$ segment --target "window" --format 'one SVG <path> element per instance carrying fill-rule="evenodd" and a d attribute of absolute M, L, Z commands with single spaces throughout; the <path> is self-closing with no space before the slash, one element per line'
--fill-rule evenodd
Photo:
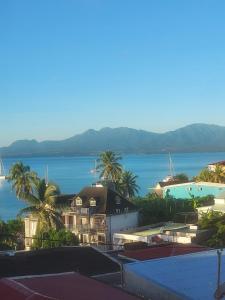
<path fill-rule="evenodd" d="M 119 205 L 121 203 L 120 198 L 119 196 L 116 196 L 116 200 L 115 198 L 116 202 L 116 204 Z"/>
<path fill-rule="evenodd" d="M 76 200 L 76 206 L 82 206 L 82 199 L 79 197 L 77 197 Z"/>
<path fill-rule="evenodd" d="M 95 207 L 96 205 L 96 201 L 93 197 L 89 199 L 89 202 L 91 207 Z"/>
<path fill-rule="evenodd" d="M 116 211 L 116 213 L 120 214 L 118 213 L 120 213 L 120 209 L 117 208 Z"/>
<path fill-rule="evenodd" d="M 98 235 L 98 242 L 101 243 L 105 243 L 105 235 Z"/>

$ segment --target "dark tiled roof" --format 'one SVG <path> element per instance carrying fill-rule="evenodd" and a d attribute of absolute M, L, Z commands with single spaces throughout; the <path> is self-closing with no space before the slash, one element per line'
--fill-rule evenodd
<path fill-rule="evenodd" d="M 28 299 L 37 300 L 46 299 L 69 300 L 75 299 L 78 300 L 99 300 L 103 299 L 112 300 L 116 299 L 119 300 L 135 300 L 137 298 L 121 290 L 89 278 L 80 275 L 76 273 L 69 274 L 65 274 L 37 277 L 14 279 L 4 279 L 0 280 L 0 298 L 6 300 L 23 300 Z"/>
<path fill-rule="evenodd" d="M 159 187 L 164 187 L 172 185 L 179 184 L 187 183 L 187 181 L 172 180 L 171 181 L 165 182 L 161 181 L 163 182 L 159 182 L 157 183 L 161 186 Z"/>
<path fill-rule="evenodd" d="M 76 195 L 77 194 L 60 194 L 62 195 L 57 196 L 57 203 L 59 203 L 63 205 L 68 205 L 68 207 L 71 203 L 73 199 Z"/>
<path fill-rule="evenodd" d="M 91 247 L 62 247 L 60 248 L 44 249 L 26 252 L 17 252 L 15 256 L 0 256 L 0 277 L 18 276 L 27 275 L 47 274 L 76 271 L 85 275 L 94 275 L 119 271 L 120 269 L 119 265 L 107 257 Z"/>
<path fill-rule="evenodd" d="M 96 201 L 96 205 L 94 213 L 99 214 L 114 214 L 116 213 L 116 209 L 120 209 L 121 212 L 125 211 L 126 208 L 128 208 L 128 211 L 133 211 L 137 210 L 136 206 L 128 200 L 125 198 L 121 196 L 115 191 L 106 187 L 86 187 L 76 196 L 79 196 L 82 200 L 82 207 L 86 208 L 90 207 L 89 199 L 94 198 Z M 117 199 L 119 198 L 120 200 L 120 204 L 117 204 Z"/>
<path fill-rule="evenodd" d="M 177 244 L 171 243 L 173 244 L 164 244 L 156 246 L 153 246 L 145 249 L 124 251 L 123 255 L 127 257 L 139 260 L 147 260 L 157 258 L 180 255 L 197 252 L 209 250 L 209 248 L 203 246 L 193 245 Z"/>

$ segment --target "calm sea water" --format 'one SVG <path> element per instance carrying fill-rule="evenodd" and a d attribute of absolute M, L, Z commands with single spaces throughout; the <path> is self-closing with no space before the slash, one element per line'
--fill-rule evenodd
<path fill-rule="evenodd" d="M 78 193 L 82 187 L 90 185 L 97 180 L 89 171 L 93 168 L 96 157 L 91 156 L 85 157 L 79 156 L 81 157 L 50 157 L 28 158 L 16 158 L 4 159 L 3 163 L 7 172 L 14 162 L 22 161 L 25 164 L 30 165 L 31 169 L 35 170 L 40 176 L 44 177 L 46 166 L 48 166 L 49 180 L 57 183 L 60 187 L 62 193 Z M 140 195 L 144 195 L 148 192 L 150 187 L 154 186 L 157 182 L 167 176 L 169 172 L 169 157 L 165 154 L 156 154 L 154 155 L 128 155 L 124 156 L 121 162 L 126 170 L 130 170 L 138 176 L 138 184 L 140 187 Z M 175 173 L 185 173 L 190 176 L 194 176 L 204 167 L 209 163 L 214 161 L 225 160 L 225 153 L 219 152 L 221 153 L 191 153 L 173 154 L 172 157 Z M 22 201 L 17 199 L 9 184 L 6 182 L 0 182 L 0 218 L 6 220 L 15 217 L 20 209 L 25 205 Z"/>

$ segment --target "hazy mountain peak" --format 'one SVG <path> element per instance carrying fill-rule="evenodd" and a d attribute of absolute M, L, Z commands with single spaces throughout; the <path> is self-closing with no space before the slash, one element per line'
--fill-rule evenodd
<path fill-rule="evenodd" d="M 225 127 L 212 124 L 213 125 L 198 123 L 195 124 L 191 124 L 175 130 L 164 133 L 156 133 L 124 127 L 115 128 L 105 127 L 99 130 L 90 129 L 81 134 L 76 135 L 70 138 L 60 141 L 46 141 L 38 143 L 36 140 L 20 140 L 13 143 L 8 147 L 4 147 L 0 149 L 1 156 L 32 156 L 55 155 L 84 155 L 97 154 L 108 149 L 122 153 L 151 153 L 174 152 L 197 152 L 220 151 L 225 151 Z"/>

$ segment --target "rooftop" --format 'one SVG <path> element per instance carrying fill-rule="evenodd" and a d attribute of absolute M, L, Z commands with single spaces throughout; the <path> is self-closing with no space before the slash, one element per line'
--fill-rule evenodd
<path fill-rule="evenodd" d="M 123 234 L 133 235 L 146 237 L 149 236 L 162 233 L 163 231 L 177 229 L 188 228 L 188 225 L 182 223 L 164 222 L 160 223 L 157 223 L 157 224 L 140 227 L 134 229 L 123 231 L 117 233 L 118 235 Z"/>
<path fill-rule="evenodd" d="M 77 196 L 82 199 L 82 207 L 86 208 L 90 207 L 89 199 L 93 198 L 96 200 L 96 204 L 95 213 L 100 214 L 113 214 L 117 211 L 115 210 L 120 208 L 121 212 L 128 208 L 130 212 L 131 211 L 137 210 L 136 206 L 131 202 L 117 193 L 117 192 L 109 188 L 105 187 L 86 187 L 81 190 Z"/>
<path fill-rule="evenodd" d="M 88 276 L 120 271 L 120 266 L 108 257 L 91 247 L 59 247 L 61 248 L 44 249 L 33 251 L 16 252 L 15 256 L 0 256 L 0 277 L 5 277 L 29 275 L 47 274 L 67 272 L 75 271 Z"/>
<path fill-rule="evenodd" d="M 147 247 L 149 248 L 134 250 L 125 250 L 122 254 L 122 255 L 132 259 L 141 260 L 147 260 L 151 259 L 167 257 L 180 255 L 197 252 L 208 250 L 208 248 L 202 246 L 194 245 L 177 244 L 173 243 L 167 243 L 169 244 L 164 244 L 155 246 Z"/>
<path fill-rule="evenodd" d="M 23 300 L 27 299 L 36 300 L 48 299 L 67 300 L 75 299 L 78 300 L 98 300 L 102 299 L 113 300 L 115 299 L 120 300 L 135 300 L 137 298 L 121 290 L 89 278 L 83 276 L 76 273 L 65 273 L 63 274 L 58 274 L 23 278 L 5 279 L 0 279 L 0 298 L 6 300 Z"/>
<path fill-rule="evenodd" d="M 134 278 L 140 278 L 140 280 L 154 284 L 157 290 L 162 292 L 162 294 L 168 293 L 172 296 L 168 298 L 163 297 L 159 299 L 174 299 L 172 295 L 179 295 L 178 299 L 199 299 L 210 300 L 214 299 L 214 293 L 217 287 L 217 268 L 218 263 L 217 252 L 216 250 L 211 250 L 209 251 L 204 251 L 197 253 L 182 255 L 139 262 L 132 263 L 124 265 L 125 273 L 125 277 L 127 272 L 130 274 L 134 274 Z M 221 283 L 225 282 L 225 268 L 221 267 Z M 221 261 L 223 267 L 225 264 L 225 253 L 222 253 Z M 152 295 L 151 300 L 159 300 Z M 152 292 L 149 288 L 147 292 L 151 295 Z"/>

